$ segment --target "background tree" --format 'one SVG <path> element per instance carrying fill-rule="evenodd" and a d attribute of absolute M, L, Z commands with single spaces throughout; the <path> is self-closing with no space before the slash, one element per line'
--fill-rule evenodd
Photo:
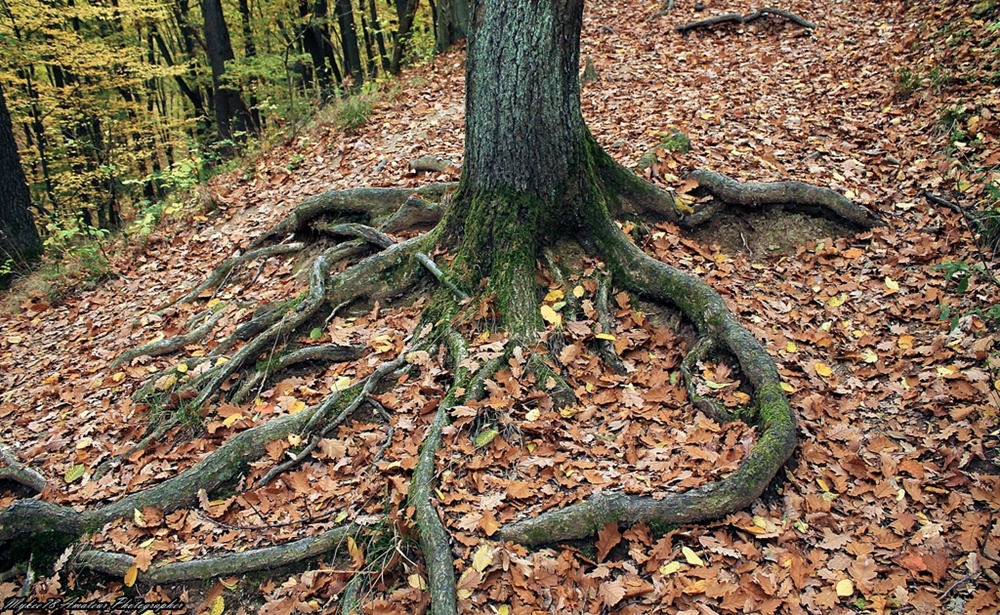
<path fill-rule="evenodd" d="M 34 224 L 29 208 L 30 204 L 30 196 L 15 140 L 10 116 L 2 87 L 0 87 L 0 260 L 0 288 L 5 288 L 9 284 L 11 272 L 7 269 L 19 272 L 24 272 L 37 262 L 42 252 L 42 244 Z"/>

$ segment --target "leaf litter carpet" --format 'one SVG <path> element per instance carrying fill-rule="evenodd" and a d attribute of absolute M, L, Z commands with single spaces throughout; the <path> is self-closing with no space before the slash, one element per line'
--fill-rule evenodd
<path fill-rule="evenodd" d="M 811 32 L 771 18 L 678 36 L 672 27 L 708 15 L 760 7 L 713 0 L 703 14 L 683 0 L 668 15 L 646 22 L 659 3 L 599 1 L 588 3 L 581 54 L 592 59 L 600 79 L 583 90 L 583 109 L 594 135 L 618 160 L 631 165 L 675 129 L 691 137 L 689 154 L 663 152 L 646 176 L 681 190 L 685 170 L 703 166 L 743 180 L 799 179 L 836 189 L 886 216 L 887 226 L 861 235 L 802 238 L 792 249 L 722 247 L 662 224 L 646 235 L 645 250 L 710 282 L 775 358 L 800 421 L 801 444 L 783 475 L 751 509 L 705 525 L 672 529 L 608 527 L 592 540 L 531 550 L 490 539 L 503 523 L 610 488 L 653 495 L 697 486 L 735 468 L 755 435 L 742 423 L 721 425 L 691 410 L 677 375 L 686 344 L 666 326 L 672 314 L 615 294 L 614 344 L 630 373 L 616 376 L 586 349 L 595 336 L 594 284 L 582 279 L 583 313 L 566 327 L 565 361 L 581 404 L 559 412 L 534 386 L 520 353 L 491 381 L 484 401 L 457 409 L 439 458 L 439 511 L 452 536 L 461 607 L 466 613 L 997 613 L 1000 552 L 996 334 L 974 310 L 998 303 L 997 291 L 975 278 L 962 295 L 935 265 L 972 257 L 973 244 L 958 214 L 927 202 L 922 193 L 962 189 L 966 205 L 983 196 L 981 184 L 960 158 L 997 162 L 999 92 L 983 80 L 901 92 L 899 65 L 925 67 L 996 52 L 996 37 L 965 8 L 945 2 L 834 2 L 795 0 L 778 4 L 819 25 Z M 186 470 L 237 432 L 317 401 L 330 390 L 363 377 L 402 351 L 424 303 L 376 306 L 329 320 L 320 340 L 366 345 L 366 357 L 315 373 L 288 373 L 245 405 L 212 404 L 202 429 L 179 428 L 98 480 L 92 469 L 144 437 L 151 410 L 131 402 L 128 396 L 153 374 L 208 351 L 265 302 L 293 296 L 307 284 L 294 259 L 268 259 L 219 294 L 229 306 L 212 337 L 175 354 L 109 369 L 120 352 L 157 338 L 176 336 L 205 301 L 155 313 L 312 193 L 362 186 L 413 186 L 458 176 L 411 173 L 406 164 L 420 155 L 439 155 L 461 163 L 463 74 L 460 49 L 404 75 L 400 93 L 380 103 L 360 131 L 347 136 L 323 120 L 206 187 L 217 206 L 163 224 L 144 245 L 123 247 L 113 256 L 113 280 L 54 305 L 37 296 L 4 320 L 0 346 L 0 436 L 49 480 L 44 500 L 84 506 L 132 492 Z M 303 570 L 222 580 L 209 587 L 136 587 L 149 600 L 181 596 L 193 612 L 207 612 L 221 595 L 229 612 L 330 612 L 354 573 L 372 558 L 384 558 L 385 573 L 372 577 L 364 608 L 371 613 L 419 613 L 428 606 L 421 562 L 408 532 L 405 495 L 422 434 L 450 380 L 439 357 L 427 355 L 418 371 L 378 397 L 393 421 L 360 415 L 322 443 L 309 460 L 271 484 L 166 514 L 148 508 L 107 527 L 88 540 L 91 546 L 135 555 L 141 565 L 281 543 L 350 519 L 392 527 L 392 547 L 357 542 Z M 40 599 L 83 589 L 85 597 L 100 599 L 137 591 L 107 577 L 84 579 L 65 572 L 33 586 Z M 742 402 L 736 366 L 720 361 L 700 365 L 707 390 L 730 405 Z M 967 108 L 961 127 L 982 137 L 948 158 L 941 114 L 958 104 Z M 937 43 L 932 34 L 948 23 L 967 23 L 976 35 L 962 47 Z M 248 486 L 277 463 L 294 443 L 280 440 L 248 471 Z M 503 351 L 505 339 L 488 333 L 475 337 L 471 360 L 483 362 Z M 0 507 L 26 494 L 4 483 Z M 0 583 L 0 596 L 15 595 L 21 579 Z M 82 464 L 87 473 L 69 483 L 67 472 Z"/>

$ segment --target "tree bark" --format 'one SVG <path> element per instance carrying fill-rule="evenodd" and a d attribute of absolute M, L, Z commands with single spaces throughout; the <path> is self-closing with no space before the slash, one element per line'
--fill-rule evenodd
<path fill-rule="evenodd" d="M 29 211 L 30 195 L 14 136 L 12 122 L 2 89 L 0 89 L 0 270 L 5 270 L 8 259 L 14 271 L 25 271 L 37 262 L 42 252 L 42 244 Z M 0 274 L 0 288 L 6 288 L 10 281 L 10 274 Z"/>
<path fill-rule="evenodd" d="M 351 0 L 336 0 L 335 9 L 341 36 L 344 58 L 344 67 L 345 77 L 351 77 L 354 81 L 353 86 L 358 87 L 364 82 L 364 74 Z"/>
<path fill-rule="evenodd" d="M 202 0 L 201 4 L 204 21 L 204 29 L 207 53 L 212 72 L 216 120 L 220 137 L 225 140 L 233 140 L 237 133 L 253 128 L 253 123 L 248 110 L 236 88 L 226 80 L 226 62 L 232 61 L 235 57 L 220 0 Z"/>
<path fill-rule="evenodd" d="M 439 0 L 434 8 L 435 34 L 435 52 L 440 53 L 446 51 L 454 44 L 467 37 L 470 26 L 470 5 L 469 0 Z"/>

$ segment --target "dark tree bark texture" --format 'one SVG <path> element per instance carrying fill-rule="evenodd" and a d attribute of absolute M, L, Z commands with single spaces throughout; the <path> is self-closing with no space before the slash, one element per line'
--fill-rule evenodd
<path fill-rule="evenodd" d="M 4 267 L 8 260 L 15 271 L 25 271 L 39 260 L 42 250 L 42 245 L 30 212 L 30 195 L 14 136 L 11 118 L 2 89 L 0 89 L 0 267 Z M 0 274 L 0 288 L 5 288 L 9 283 L 10 275 Z"/>
<path fill-rule="evenodd" d="M 220 137 L 226 140 L 233 140 L 236 133 L 246 130 L 253 130 L 254 125 L 248 109 L 241 97 L 239 91 L 225 81 L 226 63 L 235 59 L 228 28 L 224 17 L 221 0 L 202 0 L 201 4 L 203 13 L 205 41 L 212 74 L 216 120 Z"/>

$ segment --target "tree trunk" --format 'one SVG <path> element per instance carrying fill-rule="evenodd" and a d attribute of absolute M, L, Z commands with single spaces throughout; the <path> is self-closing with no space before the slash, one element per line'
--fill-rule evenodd
<path fill-rule="evenodd" d="M 590 138 L 580 110 L 578 75 L 579 43 L 583 0 L 513 0 L 502 2 L 478 2 L 466 57 L 466 148 L 460 188 L 445 222 L 446 236 L 461 237 L 455 270 L 467 284 L 488 277 L 509 333 L 524 342 L 530 341 L 540 328 L 534 297 L 534 276 L 537 248 L 580 227 L 587 198 L 597 187 L 590 167 Z"/>
<path fill-rule="evenodd" d="M 25 271 L 38 261 L 42 251 L 42 244 L 29 211 L 30 196 L 14 136 L 12 123 L 2 89 L 0 89 L 0 271 L 6 270 L 9 263 L 13 271 Z M 10 273 L 0 273 L 0 288 L 6 288 L 10 281 Z"/>
<path fill-rule="evenodd" d="M 434 10 L 435 34 L 435 52 L 441 53 L 447 50 L 453 45 L 467 36 L 470 24 L 470 9 L 469 0 L 438 0 Z"/>
<path fill-rule="evenodd" d="M 202 0 L 201 4 L 204 21 L 204 30 L 207 53 L 212 72 L 216 120 L 220 137 L 224 140 L 232 141 L 237 133 L 253 128 L 249 112 L 238 91 L 225 78 L 225 64 L 235 58 L 220 0 Z"/>
<path fill-rule="evenodd" d="M 344 67 L 345 77 L 351 77 L 354 81 L 353 86 L 358 87 L 365 81 L 353 12 L 351 0 L 336 0 L 335 9 L 341 36 L 344 58 Z"/>
<path fill-rule="evenodd" d="M 403 54 L 409 41 L 412 28 L 418 3 L 418 0 L 396 0 L 395 4 L 397 13 L 398 21 L 397 29 L 393 36 L 393 49 L 390 61 L 390 73 L 397 75 L 401 67 Z"/>

